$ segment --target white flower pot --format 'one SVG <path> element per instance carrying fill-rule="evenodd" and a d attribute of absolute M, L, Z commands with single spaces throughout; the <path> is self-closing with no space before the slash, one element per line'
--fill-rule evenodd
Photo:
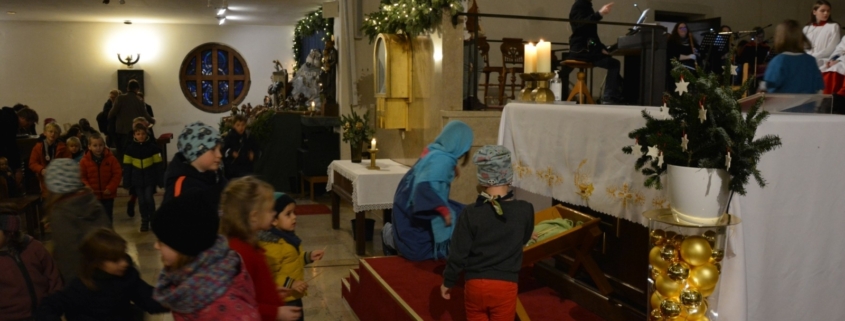
<path fill-rule="evenodd" d="M 728 172 L 722 169 L 698 168 L 668 165 L 667 174 L 667 185 L 672 212 L 679 221 L 699 225 L 713 225 L 725 214 L 730 193 L 729 188 L 730 176 Z"/>

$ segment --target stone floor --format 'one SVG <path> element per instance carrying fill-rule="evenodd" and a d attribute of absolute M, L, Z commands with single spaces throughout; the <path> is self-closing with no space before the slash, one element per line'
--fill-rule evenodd
<path fill-rule="evenodd" d="M 297 235 L 303 239 L 303 248 L 307 251 L 325 249 L 326 253 L 322 260 L 306 267 L 305 278 L 309 285 L 308 296 L 304 298 L 304 310 L 307 321 L 339 320 L 358 320 L 341 296 L 341 279 L 347 276 L 350 269 L 357 267 L 359 257 L 355 254 L 350 221 L 354 216 L 350 204 L 343 204 L 341 211 L 341 225 L 339 230 L 331 230 L 331 214 L 297 216 Z M 128 241 L 128 251 L 138 265 L 144 280 L 154 286 L 162 266 L 159 253 L 154 247 L 155 237 L 152 232 L 139 233 L 140 217 L 129 218 L 126 214 L 127 196 L 120 196 L 115 200 L 114 229 Z M 367 242 L 366 256 L 382 255 L 381 244 L 381 212 L 369 212 L 366 216 L 377 220 L 373 242 Z M 161 321 L 172 320 L 171 315 L 152 315 L 146 319 Z M 326 194 L 316 198 L 317 203 L 325 204 L 330 207 L 330 196 Z M 311 200 L 297 199 L 298 204 L 312 204 Z M 158 206 L 161 201 L 160 191 L 155 198 Z"/>

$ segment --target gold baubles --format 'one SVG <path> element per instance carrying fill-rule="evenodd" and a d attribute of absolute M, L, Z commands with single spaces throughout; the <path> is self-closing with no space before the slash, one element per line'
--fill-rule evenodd
<path fill-rule="evenodd" d="M 682 259 L 691 265 L 695 266 L 699 266 L 709 262 L 712 254 L 712 248 L 707 240 L 701 236 L 690 236 L 683 241 L 680 248 L 680 255 Z"/>
<path fill-rule="evenodd" d="M 650 320 L 653 321 L 658 321 L 663 320 L 663 317 L 658 307 L 654 309 L 652 309 L 650 313 Z"/>
<path fill-rule="evenodd" d="M 672 262 L 677 260 L 677 251 L 675 246 L 670 244 L 666 244 L 662 247 L 660 255 L 664 260 L 668 262 Z"/>
<path fill-rule="evenodd" d="M 690 320 L 695 320 L 697 319 L 705 316 L 708 309 L 708 306 L 707 301 L 702 299 L 702 304 L 696 307 L 687 307 L 686 311 L 687 313 L 687 319 Z"/>
<path fill-rule="evenodd" d="M 655 283 L 655 287 L 662 297 L 667 298 L 677 298 L 680 294 L 684 286 L 684 282 L 674 280 L 666 276 L 661 275 L 656 278 Z"/>
<path fill-rule="evenodd" d="M 678 235 L 673 236 L 670 242 L 671 243 L 677 247 L 678 249 L 686 237 L 683 235 L 678 234 Z"/>
<path fill-rule="evenodd" d="M 708 242 L 711 246 L 711 247 L 715 247 L 716 237 L 716 232 L 712 230 L 707 230 L 703 235 L 703 236 Z"/>
<path fill-rule="evenodd" d="M 687 288 L 683 290 L 680 295 L 680 300 L 683 305 L 688 308 L 697 308 L 701 306 L 703 300 L 703 296 L 699 291 L 692 289 Z"/>
<path fill-rule="evenodd" d="M 659 309 L 660 305 L 663 299 L 659 292 L 656 291 L 655 290 L 650 299 L 650 308 L 653 309 Z"/>
<path fill-rule="evenodd" d="M 660 309 L 661 314 L 665 319 L 672 320 L 677 318 L 681 315 L 682 309 L 681 304 L 677 301 L 669 299 L 665 299 L 661 302 Z"/>
<path fill-rule="evenodd" d="M 718 282 L 719 278 L 719 270 L 715 265 L 708 263 L 692 268 L 688 282 L 705 295 L 705 290 L 714 289 Z"/>
<path fill-rule="evenodd" d="M 706 298 L 711 296 L 715 290 L 715 286 L 714 288 L 704 289 L 698 289 L 702 296 Z"/>
<path fill-rule="evenodd" d="M 652 248 L 649 254 L 649 262 L 653 268 L 660 269 L 661 273 L 667 269 L 670 263 L 662 258 L 660 254 L 661 254 L 662 247 L 656 246 Z"/>
<path fill-rule="evenodd" d="M 665 273 L 665 271 L 661 271 L 661 270 L 657 268 L 653 268 L 650 270 L 650 274 L 651 280 L 656 280 L 657 276 L 666 274 Z"/>
<path fill-rule="evenodd" d="M 689 265 L 683 262 L 677 262 L 671 264 L 667 269 L 667 276 L 672 279 L 676 281 L 683 281 L 687 279 L 689 275 L 690 271 Z"/>
<path fill-rule="evenodd" d="M 724 250 L 715 249 L 712 251 L 711 258 L 712 262 L 720 262 L 723 260 L 724 256 L 725 255 Z"/>
<path fill-rule="evenodd" d="M 710 320 L 707 316 L 703 315 L 698 317 L 693 317 L 691 316 L 686 319 L 688 321 L 710 321 Z"/>
<path fill-rule="evenodd" d="M 664 230 L 656 229 L 650 232 L 650 240 L 652 244 L 656 246 L 663 245 L 664 242 L 666 238 L 665 239 L 666 234 Z"/>

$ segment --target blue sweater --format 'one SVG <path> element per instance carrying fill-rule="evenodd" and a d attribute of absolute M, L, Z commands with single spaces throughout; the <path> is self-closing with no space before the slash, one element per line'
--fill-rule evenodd
<path fill-rule="evenodd" d="M 821 73 L 816 63 L 815 58 L 805 53 L 798 53 L 784 52 L 774 57 L 768 64 L 764 78 L 768 93 L 777 93 L 814 94 L 823 89 L 824 85 Z"/>

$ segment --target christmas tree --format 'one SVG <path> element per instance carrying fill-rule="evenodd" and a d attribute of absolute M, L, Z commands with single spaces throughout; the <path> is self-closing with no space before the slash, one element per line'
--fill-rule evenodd
<path fill-rule="evenodd" d="M 751 85 L 751 80 L 747 81 L 736 91 L 730 87 L 732 65 L 727 60 L 723 74 L 707 73 L 700 69 L 693 73 L 676 60 L 672 60 L 672 76 L 676 81 L 677 88 L 674 94 L 665 94 L 662 113 L 668 112 L 668 117 L 655 117 L 644 110 L 642 114 L 646 121 L 646 125 L 629 133 L 629 137 L 636 140 L 635 145 L 623 147 L 623 153 L 632 154 L 635 148 L 643 153 L 634 166 L 646 176 L 645 186 L 661 189 L 661 176 L 669 165 L 702 168 L 726 169 L 731 177 L 729 190 L 745 196 L 745 186 L 752 175 L 762 188 L 766 183 L 757 167 L 761 155 L 780 146 L 780 138 L 774 135 L 766 135 L 754 140 L 756 129 L 770 114 L 760 108 L 765 98 L 760 98 L 744 116 L 738 101 Z"/>

